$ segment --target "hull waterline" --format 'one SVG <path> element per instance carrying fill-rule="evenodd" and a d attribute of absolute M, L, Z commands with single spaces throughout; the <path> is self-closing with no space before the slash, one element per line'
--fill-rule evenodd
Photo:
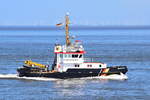
<path fill-rule="evenodd" d="M 75 78 L 88 77 L 92 77 L 104 75 L 108 75 L 117 74 L 119 75 L 121 73 L 126 74 L 126 73 L 128 70 L 126 66 L 121 66 L 119 67 L 111 67 L 107 68 L 93 69 L 69 69 L 65 72 L 59 72 L 43 71 L 31 71 L 31 69 L 27 67 L 22 68 L 18 68 L 17 70 L 19 74 L 20 77 L 24 77 L 22 76 L 29 77 L 39 77 L 54 78 L 64 79 L 71 78 Z M 107 72 L 104 70 L 109 69 Z"/>

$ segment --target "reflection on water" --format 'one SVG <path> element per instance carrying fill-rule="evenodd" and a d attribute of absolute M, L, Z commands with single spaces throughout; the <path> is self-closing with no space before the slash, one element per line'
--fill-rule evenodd
<path fill-rule="evenodd" d="M 71 79 L 73 80 L 69 79 L 71 80 L 64 80 L 58 81 L 56 82 L 54 87 L 58 90 L 57 91 L 61 92 L 61 93 L 57 95 L 63 96 L 64 96 L 64 95 L 69 97 L 70 96 L 79 96 L 84 95 L 84 91 L 82 90 L 85 86 L 86 85 L 86 81 L 84 80 L 79 80 L 81 79 L 78 80 L 74 79 L 76 80 Z"/>

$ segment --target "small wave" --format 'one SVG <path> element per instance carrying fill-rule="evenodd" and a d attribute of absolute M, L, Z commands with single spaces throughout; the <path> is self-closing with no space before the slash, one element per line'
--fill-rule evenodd
<path fill-rule="evenodd" d="M 51 78 L 37 77 L 20 77 L 16 74 L 0 74 L 0 79 L 15 79 L 26 80 L 30 80 L 43 81 L 52 81 L 61 80 L 59 79 Z"/>

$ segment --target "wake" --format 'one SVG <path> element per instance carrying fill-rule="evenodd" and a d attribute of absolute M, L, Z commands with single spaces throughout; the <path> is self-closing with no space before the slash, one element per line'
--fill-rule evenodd
<path fill-rule="evenodd" d="M 0 74 L 0 79 L 15 79 L 26 80 L 30 80 L 43 81 L 52 81 L 61 80 L 59 79 L 51 78 L 37 77 L 20 77 L 16 74 Z"/>
<path fill-rule="evenodd" d="M 106 76 L 102 76 L 90 77 L 93 79 L 101 79 L 104 80 L 102 79 L 107 80 L 127 80 L 129 78 L 127 76 L 121 73 L 120 75 L 116 74 Z M 88 77 L 89 79 L 91 78 L 89 77 Z"/>

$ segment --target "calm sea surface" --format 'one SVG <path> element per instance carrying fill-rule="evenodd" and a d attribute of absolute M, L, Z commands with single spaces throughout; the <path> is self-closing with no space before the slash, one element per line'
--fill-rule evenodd
<path fill-rule="evenodd" d="M 77 41 L 81 39 L 87 52 L 86 57 L 94 57 L 101 62 L 104 62 L 108 64 L 108 66 L 117 65 L 127 65 L 129 70 L 127 74 L 129 80 L 106 80 L 82 78 L 80 79 L 72 79 L 60 80 L 56 79 L 48 80 L 35 80 L 27 79 L 11 78 L 11 76 L 16 75 L 16 69 L 22 65 L 24 60 L 28 60 L 30 59 L 37 62 L 45 64 L 51 64 L 53 60 L 53 48 L 55 43 L 59 43 L 63 44 L 65 42 L 64 37 L 64 31 L 0 31 L 0 100 L 149 100 L 150 96 L 150 49 L 150 30 L 87 30 L 82 30 L 78 31 L 71 31 L 71 34 L 76 36 Z M 10 76 L 10 78 L 5 78 L 5 75 Z"/>

